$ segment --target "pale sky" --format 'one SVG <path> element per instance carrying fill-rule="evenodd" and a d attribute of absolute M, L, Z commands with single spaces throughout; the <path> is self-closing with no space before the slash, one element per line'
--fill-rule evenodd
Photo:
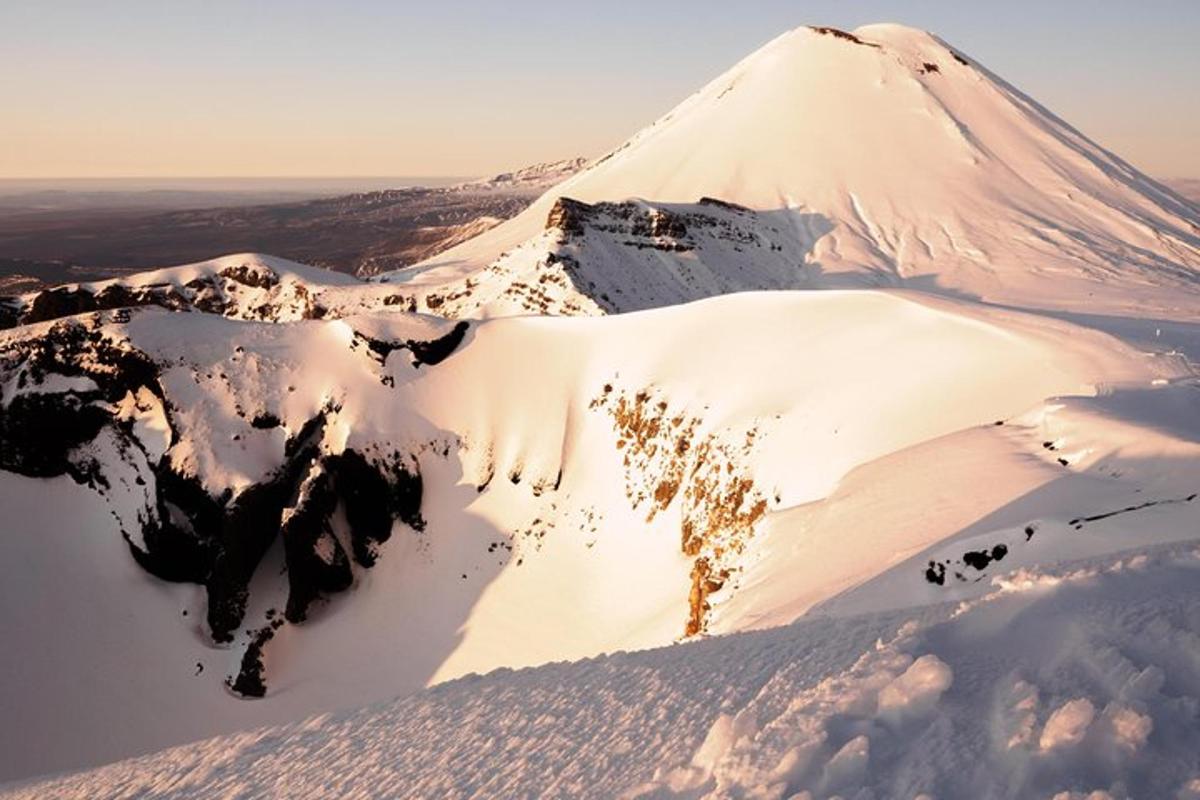
<path fill-rule="evenodd" d="M 252 1 L 236 2 L 5 0 L 0 1 L 0 178 L 71 177 L 482 175 L 543 160 L 602 154 L 775 35 L 804 23 L 851 28 L 870 22 L 898 22 L 931 30 L 1030 94 L 1101 144 L 1157 177 L 1200 177 L 1200 0 L 1010 0 L 987 2 L 956 0 L 659 0 L 587 2 L 568 0 L 437 0 Z"/>

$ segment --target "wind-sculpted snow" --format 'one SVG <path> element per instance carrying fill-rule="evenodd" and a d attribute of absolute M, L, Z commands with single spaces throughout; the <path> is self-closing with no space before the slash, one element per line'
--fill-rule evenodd
<path fill-rule="evenodd" d="M 7 797 L 122 797 L 301 796 L 378 797 L 569 796 L 585 798 L 1078 797 L 1100 798 L 1191 797 L 1200 779 L 1195 741 L 1200 675 L 1194 652 L 1200 640 L 1200 554 L 1192 548 L 1158 549 L 1147 553 L 1065 565 L 1028 575 L 1022 588 L 1001 584 L 973 603 L 839 619 L 809 619 L 778 629 L 575 663 L 468 677 L 388 704 L 312 718 L 300 723 L 213 739 L 84 773 L 10 790 Z"/>

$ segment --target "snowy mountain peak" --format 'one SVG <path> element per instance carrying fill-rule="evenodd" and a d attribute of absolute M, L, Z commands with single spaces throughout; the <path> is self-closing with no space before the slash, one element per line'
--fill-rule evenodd
<path fill-rule="evenodd" d="M 521 215 L 416 267 L 422 286 L 476 276 L 503 255 L 535 239 L 560 196 L 590 203 L 638 198 L 653 203 L 695 203 L 704 196 L 761 211 L 818 221 L 825 232 L 813 245 L 806 262 L 830 284 L 906 285 L 1024 306 L 1074 308 L 1082 297 L 1115 311 L 1150 304 L 1172 317 L 1191 312 L 1176 305 L 1177 289 L 1200 281 L 1200 220 L 1193 206 L 1096 144 L 1013 87 L 928 32 L 891 24 L 866 26 L 851 32 L 822 27 L 795 29 L 772 40 L 626 142 L 550 190 Z"/>

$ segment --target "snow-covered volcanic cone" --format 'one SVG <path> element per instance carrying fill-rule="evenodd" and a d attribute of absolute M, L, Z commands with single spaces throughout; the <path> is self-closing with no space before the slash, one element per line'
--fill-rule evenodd
<path fill-rule="evenodd" d="M 514 219 L 391 279 L 443 287 L 438 296 L 462 293 L 461 278 L 471 276 L 473 298 L 457 301 L 467 314 L 482 306 L 491 313 L 540 309 L 508 288 L 559 268 L 546 256 L 594 248 L 615 265 L 585 254 L 565 285 L 547 287 L 552 310 L 638 309 L 737 289 L 906 285 L 1028 307 L 1144 311 L 1147 305 L 1170 317 L 1195 312 L 1194 300 L 1174 293 L 1200 281 L 1200 216 L 1193 205 L 1108 152 L 976 62 L 930 34 L 897 25 L 870 25 L 849 33 L 807 26 L 784 34 L 748 57 L 621 146 L 554 188 Z M 760 213 L 741 216 L 740 249 L 712 247 L 705 234 L 715 226 L 698 219 L 682 236 L 660 223 L 655 236 L 605 235 L 611 219 L 564 232 L 551 213 L 561 197 L 591 203 L 639 199 L 651 209 L 715 216 L 704 208 L 671 208 L 710 197 Z M 620 296 L 612 290 L 612 272 L 624 268 Z M 560 295 L 585 295 L 572 303 Z"/>

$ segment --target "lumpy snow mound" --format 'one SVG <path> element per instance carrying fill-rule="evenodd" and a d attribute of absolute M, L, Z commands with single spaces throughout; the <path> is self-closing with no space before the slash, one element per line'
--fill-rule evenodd
<path fill-rule="evenodd" d="M 524 258 L 554 271 L 553 248 L 536 242 L 560 197 L 589 203 L 639 198 L 653 204 L 693 204 L 708 196 L 768 215 L 750 233 L 764 245 L 784 230 L 796 246 L 787 253 L 792 281 L 829 286 L 902 284 L 1022 306 L 1058 309 L 1145 310 L 1174 317 L 1195 315 L 1195 302 L 1175 293 L 1200 281 L 1200 219 L 1194 206 L 1105 150 L 974 61 L 930 34 L 896 25 L 871 25 L 849 33 L 819 28 L 799 28 L 772 41 L 608 155 L 552 189 L 519 216 L 392 279 L 442 294 L 469 278 L 478 283 L 529 281 L 525 276 L 508 277 L 505 254 L 536 249 Z M 778 252 L 753 247 L 721 259 L 719 269 L 742 289 L 776 288 L 775 272 L 765 284 L 754 265 L 743 275 L 744 265 L 780 259 Z M 659 293 L 655 272 L 677 270 L 671 261 L 641 265 L 650 283 L 627 286 L 624 298 L 609 293 L 611 306 L 623 310 L 676 301 L 677 292 Z M 585 276 L 573 284 L 573 292 L 604 305 Z M 720 290 L 703 279 L 689 289 L 691 299 Z M 475 304 L 489 311 L 491 296 L 487 291 Z M 647 243 L 634 238 L 633 257 Z"/>

